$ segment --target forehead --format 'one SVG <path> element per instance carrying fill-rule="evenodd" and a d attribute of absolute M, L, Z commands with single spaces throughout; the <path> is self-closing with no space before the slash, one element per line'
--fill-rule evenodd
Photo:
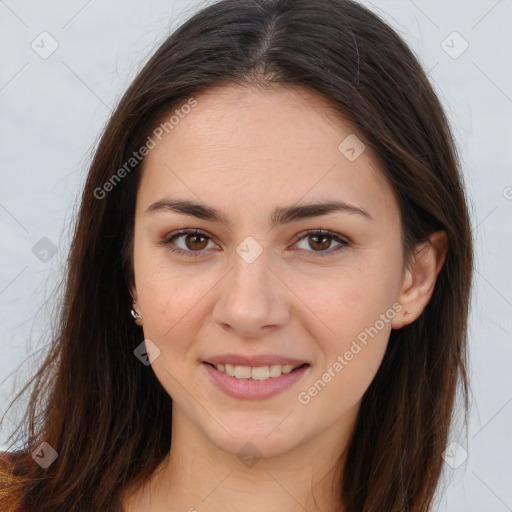
<path fill-rule="evenodd" d="M 340 144 L 357 136 L 353 128 L 327 99 L 301 87 L 276 86 L 266 89 L 229 84 L 211 88 L 194 97 L 197 103 L 193 108 L 184 110 L 176 123 L 156 143 L 146 156 L 139 192 L 140 202 L 148 204 L 165 196 L 177 196 L 203 200 L 209 204 L 223 205 L 227 202 L 242 207 L 253 207 L 271 202 L 277 204 L 290 204 L 305 200 L 334 198 L 363 203 L 377 214 L 396 207 L 392 190 L 368 147 L 353 161 L 340 148 Z M 180 104 L 173 111 L 180 110 Z"/>

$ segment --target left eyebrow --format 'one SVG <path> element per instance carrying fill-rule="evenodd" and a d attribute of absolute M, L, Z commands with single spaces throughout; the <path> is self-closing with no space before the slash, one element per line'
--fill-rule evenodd
<path fill-rule="evenodd" d="M 369 220 L 375 220 L 368 212 L 361 208 L 344 202 L 334 201 L 328 201 L 299 206 L 277 207 L 274 211 L 270 218 L 270 223 L 273 228 L 277 225 L 293 222 L 297 220 L 321 216 L 338 211 L 360 215 Z M 170 199 L 162 199 L 152 204 L 146 209 L 145 214 L 154 213 L 160 211 L 171 211 L 186 215 L 194 216 L 200 219 L 223 223 L 228 226 L 231 225 L 221 212 L 211 206 L 188 200 Z"/>

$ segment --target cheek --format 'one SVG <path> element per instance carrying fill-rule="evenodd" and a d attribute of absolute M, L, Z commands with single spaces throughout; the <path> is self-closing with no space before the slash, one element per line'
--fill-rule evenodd
<path fill-rule="evenodd" d="M 141 256 L 139 272 L 137 276 L 137 287 L 139 294 L 139 301 L 143 307 L 143 324 L 144 336 L 155 342 L 159 347 L 163 355 L 170 356 L 168 364 L 175 368 L 177 362 L 184 361 L 188 358 L 194 357 L 194 340 L 197 340 L 197 333 L 208 314 L 208 309 L 211 305 L 210 294 L 215 293 L 215 287 L 219 282 L 220 277 L 217 272 L 212 270 L 200 272 L 196 269 L 174 266 L 166 258 L 161 259 L 148 256 L 146 262 Z"/>
<path fill-rule="evenodd" d="M 152 273 L 147 278 L 144 286 L 145 292 L 141 298 L 142 303 L 148 305 L 144 310 L 144 318 L 145 334 L 151 334 L 158 340 L 165 343 L 166 339 L 174 339 L 177 344 L 179 339 L 186 339 L 181 333 L 187 332 L 192 333 L 190 324 L 197 315 L 201 307 L 200 298 L 206 294 L 208 290 L 206 286 L 205 280 L 179 278 L 175 276 L 171 278 L 167 275 L 157 272 Z"/>
<path fill-rule="evenodd" d="M 362 266 L 348 266 L 338 272 L 332 272 L 327 279 L 315 280 L 314 287 L 311 280 L 306 287 L 304 280 L 301 285 L 297 283 L 298 293 L 306 306 L 315 313 L 316 322 L 321 321 L 325 328 L 326 339 L 332 339 L 332 348 L 340 348 L 339 343 L 353 338 L 366 328 L 371 326 L 391 307 L 396 296 L 398 269 L 394 269 L 390 264 L 387 268 L 381 268 L 374 261 Z"/>
<path fill-rule="evenodd" d="M 184 313 L 184 310 L 190 309 L 190 304 L 197 295 L 197 287 L 202 285 L 195 280 L 187 280 L 186 273 L 183 269 L 173 265 L 166 251 L 159 247 L 155 247 L 149 240 L 142 239 L 135 249 L 135 270 L 137 289 L 141 305 L 144 305 L 144 321 L 145 325 L 170 329 Z"/>
<path fill-rule="evenodd" d="M 392 304 L 392 294 L 384 290 L 380 284 L 375 282 L 375 274 L 362 272 L 345 279 L 329 280 L 329 291 L 319 295 L 317 290 L 316 295 L 312 292 L 307 300 L 322 322 L 316 320 L 306 327 L 311 333 L 319 347 L 321 355 L 310 377 L 303 385 L 297 398 L 298 403 L 307 407 L 309 417 L 329 417 L 332 422 L 338 419 L 359 402 L 371 383 L 380 366 L 386 350 L 391 329 L 391 321 L 395 314 Z M 326 325 L 328 329 L 319 329 L 320 324 Z"/>
<path fill-rule="evenodd" d="M 320 389 L 324 386 L 329 388 L 318 401 L 323 402 L 333 400 L 343 409 L 357 402 L 364 393 L 378 370 L 385 353 L 391 329 L 391 322 L 397 312 L 392 307 L 395 302 L 398 279 L 400 274 L 399 260 L 394 257 L 390 259 L 376 257 L 369 258 L 365 265 L 348 266 L 337 273 L 333 272 L 328 280 L 318 282 L 313 286 L 303 286 L 298 293 L 310 310 L 315 311 L 315 316 L 307 315 L 312 321 L 302 325 L 308 330 L 319 346 L 322 356 L 311 380 L 311 384 L 317 382 Z M 311 389 L 313 394 L 319 390 Z"/>

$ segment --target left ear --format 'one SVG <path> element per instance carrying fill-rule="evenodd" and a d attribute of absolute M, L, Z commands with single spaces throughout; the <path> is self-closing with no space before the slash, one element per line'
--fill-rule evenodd
<path fill-rule="evenodd" d="M 420 243 L 415 247 L 413 261 L 410 268 L 408 267 L 405 271 L 401 290 L 397 301 L 402 305 L 402 309 L 399 314 L 394 317 L 391 323 L 393 329 L 398 329 L 406 325 L 411 323 L 419 317 L 432 296 L 437 277 L 445 261 L 448 247 L 448 239 L 445 231 L 436 231 L 429 236 L 428 240 Z"/>

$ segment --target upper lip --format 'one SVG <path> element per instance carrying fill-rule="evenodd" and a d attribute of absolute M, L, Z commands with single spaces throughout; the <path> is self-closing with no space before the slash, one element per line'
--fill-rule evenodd
<path fill-rule="evenodd" d="M 231 354 L 221 354 L 207 359 L 204 362 L 210 363 L 215 365 L 222 364 L 231 364 L 237 366 L 245 366 L 258 367 L 274 365 L 285 365 L 300 366 L 304 364 L 310 364 L 306 361 L 279 355 L 270 354 L 252 355 L 254 356 Z"/>

